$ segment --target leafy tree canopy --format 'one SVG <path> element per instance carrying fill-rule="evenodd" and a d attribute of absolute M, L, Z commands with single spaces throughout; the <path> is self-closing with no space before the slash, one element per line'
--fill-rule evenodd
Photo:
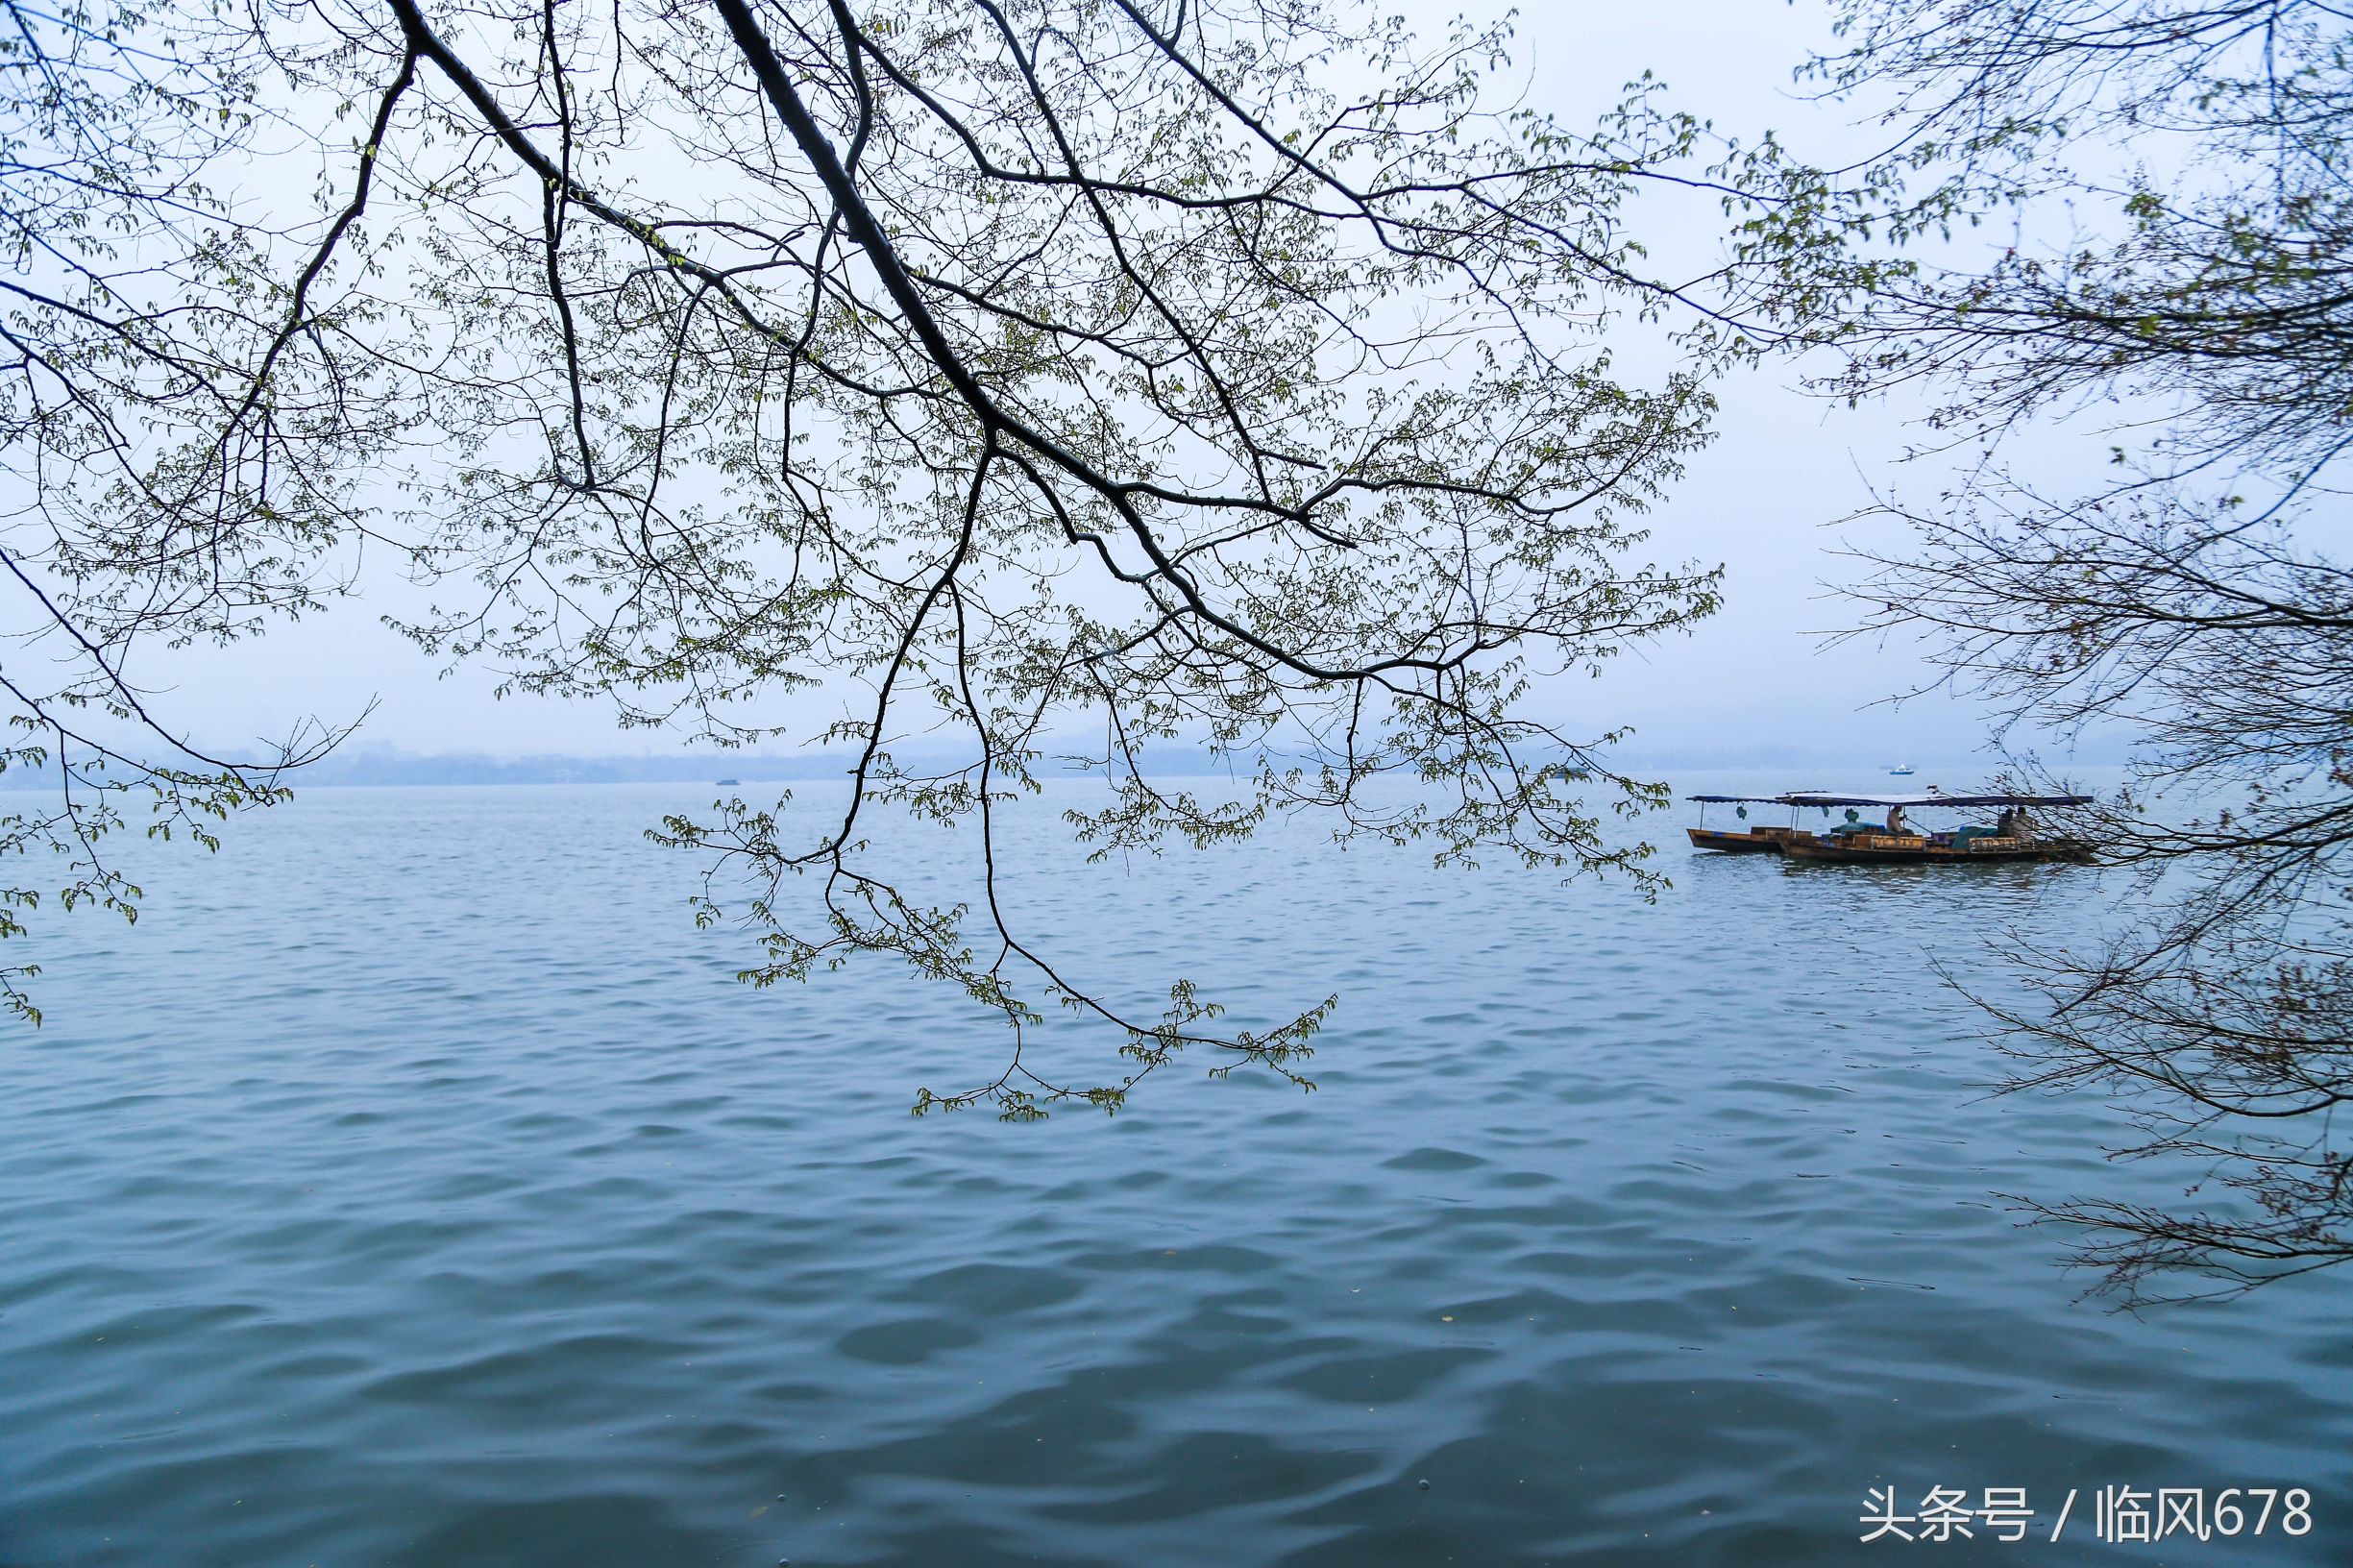
<path fill-rule="evenodd" d="M 1963 458 L 1959 479 L 1935 500 L 1889 504 L 1914 530 L 1862 587 L 1872 630 L 1925 633 L 1954 682 L 1992 699 L 2018 736 L 2117 727 L 2135 742 L 2132 782 L 2099 824 L 2116 856 L 2145 873 L 2132 922 L 2104 945 L 2026 954 L 2043 1006 L 1998 1008 L 2021 1064 L 2011 1087 L 2091 1089 L 2117 1094 L 2145 1136 L 2127 1151 L 2188 1176 L 2183 1203 L 2035 1199 L 2043 1213 L 2082 1228 L 2079 1254 L 2131 1303 L 2175 1291 L 2186 1269 L 2233 1290 L 2353 1259 L 2353 1155 L 2337 1121 L 2353 1078 L 2353 567 L 2343 559 L 2344 465 L 2353 415 L 2353 19 L 2311 0 L 1843 0 L 1844 54 L 1815 66 L 1829 91 L 1885 107 L 1895 160 L 1949 194 L 1954 212 L 2020 212 L 2015 241 L 1980 258 L 1955 247 L 1886 271 L 1839 329 L 1847 355 L 1827 385 L 1849 397 L 1926 388 L 1941 444 Z M 2009 436 L 2055 417 L 2095 458 L 2068 475 L 2014 461 Z"/>
<path fill-rule="evenodd" d="M 2 546 L 67 674 L 14 694 L 78 779 L 101 747 L 167 804 L 264 798 L 277 773 L 185 756 L 124 674 L 135 645 L 247 636 L 396 573 L 430 585 L 436 609 L 404 627 L 432 655 L 497 668 L 515 692 L 609 698 L 625 723 L 672 726 L 725 747 L 776 738 L 775 694 L 821 683 L 844 716 L 817 736 L 855 758 L 845 807 L 731 805 L 659 832 L 728 867 L 703 918 L 746 914 L 767 934 L 766 982 L 876 951 L 962 988 L 1022 1032 L 1059 1004 L 1109 1027 L 1125 1060 L 1086 1083 L 1049 1082 L 1020 1065 L 922 1105 L 988 1100 L 1017 1117 L 1070 1093 L 1109 1106 L 1182 1045 L 1293 1074 L 1329 1002 L 1250 1034 L 1212 1027 L 1215 1007 L 1180 981 L 1158 1016 L 1067 980 L 1001 901 L 996 813 L 1060 753 L 1109 783 L 1069 823 L 1090 853 L 1235 840 L 1290 809 L 1439 853 L 1655 877 L 1594 815 L 1662 798 L 1605 761 L 1606 735 L 1562 733 L 1532 715 L 1531 683 L 1693 624 L 1718 603 L 1713 570 L 1645 563 L 1639 519 L 1707 436 L 1712 383 L 1835 298 L 1838 239 L 1875 199 L 1666 109 L 1650 82 L 1581 130 L 1498 94 L 1507 34 L 1464 25 L 1427 44 L 1369 12 L 1309 0 L 623 0 L 615 5 L 357 0 L 45 11 L 6 0 L 8 305 L 0 439 L 22 487 Z M 1658 277 L 1630 228 L 1636 197 L 1657 187 L 1722 203 L 1736 235 L 1703 277 Z M 944 902 L 901 892 L 922 821 L 977 827 L 982 870 Z M 1246 783 L 1238 799 L 1166 789 L 1139 766 L 1143 747 L 1180 737 L 1210 744 Z M 1614 359 L 1638 329 L 1666 348 L 1639 377 Z"/>

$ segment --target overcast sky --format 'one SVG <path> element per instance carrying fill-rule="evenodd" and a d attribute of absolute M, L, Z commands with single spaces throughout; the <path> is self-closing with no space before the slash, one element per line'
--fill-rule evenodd
<path fill-rule="evenodd" d="M 1832 526 L 1869 502 L 1872 485 L 1925 496 L 1936 489 L 1935 473 L 1898 466 L 1909 408 L 1847 409 L 1800 395 L 1793 367 L 1779 363 L 1723 388 L 1719 439 L 1652 519 L 1654 558 L 1726 565 L 1728 607 L 1690 635 L 1627 653 L 1603 681 L 1575 681 L 1544 698 L 1551 715 L 1599 728 L 1633 723 L 1636 751 L 1735 760 L 1786 748 L 1863 765 L 1965 757 L 1984 736 L 1969 707 L 1935 698 L 1895 710 L 1874 704 L 1921 681 L 1924 669 L 1911 649 L 1848 646 L 1825 651 L 1819 634 L 1854 615 L 1822 584 L 1854 575 L 1836 551 L 1860 535 Z M 361 600 L 229 653 L 206 653 L 170 668 L 173 711 L 207 744 L 231 747 L 283 734 L 305 714 L 346 721 L 377 697 L 361 743 L 427 752 L 633 754 L 673 748 L 658 735 L 618 731 L 602 707 L 526 698 L 493 701 L 486 673 L 441 678 L 432 661 L 377 623 L 384 602 Z M 1519 57 L 1532 104 L 1572 124 L 1588 124 L 1646 67 L 1667 80 L 1674 101 L 1745 139 L 1771 126 L 1802 157 L 1821 160 L 1860 150 L 1866 139 L 1841 110 L 1804 101 L 1790 86 L 1790 70 L 1827 37 L 1825 11 L 1813 0 L 1666 0 L 1653 5 L 1551 4 L 1522 16 Z M 1643 236 L 1663 251 L 1713 241 L 1703 209 L 1660 214 Z M 1460 8 L 1450 1 L 1406 0 L 1434 34 Z"/>

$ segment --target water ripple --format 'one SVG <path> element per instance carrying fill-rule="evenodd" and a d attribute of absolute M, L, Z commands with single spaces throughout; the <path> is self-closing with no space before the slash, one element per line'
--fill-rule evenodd
<path fill-rule="evenodd" d="M 217 862 L 160 866 L 136 933 L 87 928 L 49 960 L 46 1030 L 0 1045 L 0 1564 L 391 1564 L 425 1568 L 813 1564 L 1828 1564 L 1882 1561 L 1854 1529 L 1867 1486 L 2021 1485 L 2052 1508 L 2070 1486 L 2308 1484 L 2321 1499 L 2315 1534 L 2187 1550 L 2218 1564 L 2341 1561 L 2353 1522 L 2353 1364 L 2336 1284 L 2310 1281 L 2242 1307 L 2121 1318 L 2084 1304 L 1994 1192 L 2118 1188 L 2098 1106 L 1982 1099 L 1992 1066 L 1965 1011 L 1924 971 L 2006 919 L 2062 931 L 2098 906 L 2096 873 L 1828 877 L 1739 859 L 1694 859 L 1656 908 L 1613 886 L 1434 873 L 1412 855 L 1322 854 L 1308 828 L 1241 853 L 1020 880 L 1028 917 L 1077 941 L 1102 984 L 1141 986 L 1182 968 L 1280 1003 L 1343 992 L 1309 1100 L 1274 1081 L 1169 1079 L 1115 1121 L 1070 1115 L 1036 1129 L 905 1115 L 912 1089 L 992 1066 L 1002 1037 L 882 968 L 759 994 L 730 983 L 747 944 L 676 919 L 697 869 L 641 844 L 642 827 L 704 792 L 623 788 L 321 792 L 238 834 Z"/>

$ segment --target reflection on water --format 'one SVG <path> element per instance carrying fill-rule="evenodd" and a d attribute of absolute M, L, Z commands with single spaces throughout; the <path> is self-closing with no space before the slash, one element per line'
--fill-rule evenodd
<path fill-rule="evenodd" d="M 2070 1191 L 2156 1178 L 2102 1164 L 2097 1107 L 1979 1097 L 1994 1064 L 1926 967 L 2008 919 L 2063 932 L 2098 910 L 2099 872 L 2047 866 L 1855 872 L 1664 850 L 1678 887 L 1653 908 L 1615 886 L 1426 870 L 1421 856 L 1322 849 L 1307 826 L 1237 853 L 1015 881 L 1030 919 L 1084 938 L 1088 972 L 1110 985 L 1192 972 L 1277 1010 L 1342 992 L 1308 1096 L 1265 1079 L 1166 1077 L 1115 1121 L 1071 1111 L 1038 1128 L 905 1115 L 916 1085 L 955 1088 L 993 1067 L 1003 1041 L 985 1021 L 881 968 L 758 994 L 734 986 L 741 936 L 694 933 L 682 906 L 697 868 L 639 843 L 638 830 L 709 791 L 650 788 L 319 791 L 205 863 L 166 863 L 135 933 L 86 926 L 47 974 L 48 1028 L 0 1046 L 0 1563 L 37 1565 L 912 1563 L 1794 1564 L 1883 1561 L 1900 1544 L 1857 1542 L 1869 1488 L 2025 1486 L 2046 1529 L 2070 1487 L 2307 1485 L 2318 1495 L 2311 1536 L 2153 1549 L 2182 1562 L 2341 1562 L 2353 1531 L 2353 1370 L 2338 1281 L 2307 1281 L 2237 1307 L 2128 1318 L 2088 1303 L 1994 1193 Z"/>

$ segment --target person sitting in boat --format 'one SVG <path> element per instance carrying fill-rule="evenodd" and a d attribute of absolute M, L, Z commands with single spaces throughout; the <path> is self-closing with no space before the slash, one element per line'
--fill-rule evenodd
<path fill-rule="evenodd" d="M 2000 812 L 1996 830 L 1997 836 L 2007 838 L 2023 838 L 2028 836 L 2026 816 L 2022 808 L 2007 807 Z"/>
<path fill-rule="evenodd" d="M 1904 820 L 1904 808 L 1900 805 L 1890 806 L 1887 816 L 1885 830 L 1888 835 L 1901 835 L 1907 831 Z"/>

